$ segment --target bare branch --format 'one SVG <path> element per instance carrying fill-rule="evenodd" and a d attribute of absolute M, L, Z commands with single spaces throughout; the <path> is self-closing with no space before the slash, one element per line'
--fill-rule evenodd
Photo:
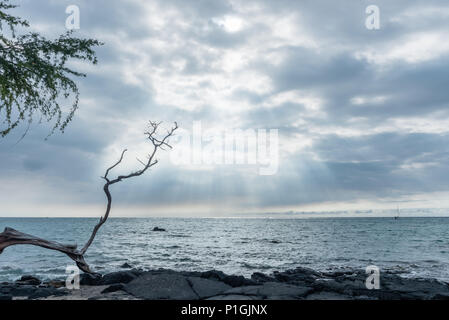
<path fill-rule="evenodd" d="M 127 151 L 127 149 L 124 149 L 122 153 L 120 159 L 112 166 L 107 169 L 104 177 L 103 178 L 108 181 L 109 181 L 107 177 L 110 171 L 111 170 L 121 163 L 124 157 L 124 155 Z"/>
<path fill-rule="evenodd" d="M 157 130 L 161 122 L 158 123 L 149 121 L 149 131 L 144 133 L 152 143 L 154 149 L 149 153 L 147 163 L 137 159 L 143 166 L 143 168 L 134 172 L 124 175 L 120 175 L 113 179 L 107 178 L 111 171 L 121 163 L 127 150 L 123 150 L 119 159 L 116 163 L 107 169 L 103 178 L 106 182 L 103 188 L 107 198 L 106 212 L 95 226 L 90 237 L 82 249 L 77 251 L 77 245 L 64 245 L 56 242 L 50 241 L 20 232 L 10 228 L 6 228 L 4 232 L 0 234 L 0 255 L 6 247 L 21 244 L 34 245 L 57 251 L 64 253 L 74 260 L 80 269 L 87 273 L 93 273 L 84 259 L 84 255 L 92 243 L 99 229 L 107 220 L 110 213 L 112 202 L 112 197 L 109 188 L 112 185 L 123 180 L 142 175 L 150 168 L 159 162 L 155 157 L 157 151 L 165 146 L 171 147 L 168 143 L 168 139 L 173 135 L 178 126 L 175 121 L 174 127 L 167 131 L 166 135 L 161 138 L 157 138 Z"/>
<path fill-rule="evenodd" d="M 120 159 L 111 167 L 107 169 L 104 178 L 107 181 L 103 188 L 107 198 L 107 207 L 104 216 L 100 218 L 100 220 L 94 228 L 90 238 L 80 252 L 84 254 L 92 243 L 100 227 L 105 223 L 109 216 L 112 203 L 112 197 L 109 188 L 109 186 L 126 179 L 139 176 L 143 174 L 150 168 L 158 163 L 157 159 L 153 161 L 156 151 L 164 145 L 168 145 L 166 142 L 173 134 L 178 127 L 176 121 L 173 128 L 160 140 L 155 138 L 156 133 L 157 135 L 157 130 L 161 122 L 158 123 L 150 121 L 150 130 L 144 134 L 146 134 L 153 145 L 153 150 L 148 157 L 147 163 L 144 163 L 138 159 L 137 159 L 144 167 L 140 170 L 131 173 L 127 175 L 121 175 L 114 179 L 110 180 L 107 177 L 110 171 L 114 168 L 120 164 L 123 159 L 126 149 L 122 153 Z"/>

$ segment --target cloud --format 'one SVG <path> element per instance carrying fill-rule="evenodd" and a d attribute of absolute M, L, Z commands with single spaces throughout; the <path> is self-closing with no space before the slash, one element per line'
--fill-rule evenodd
<path fill-rule="evenodd" d="M 65 6 L 75 4 L 81 9 L 81 28 L 76 34 L 100 39 L 106 44 L 98 50 L 99 65 L 75 64 L 89 77 L 79 80 L 81 94 L 80 109 L 64 134 L 57 133 L 44 141 L 52 126 L 34 123 L 21 143 L 16 144 L 26 126 L 0 141 L 0 181 L 2 188 L 0 199 L 8 215 L 30 214 L 30 208 L 39 207 L 38 211 L 61 216 L 60 208 L 65 204 L 71 208 L 70 213 L 89 207 L 82 215 L 96 215 L 104 202 L 100 177 L 108 166 L 115 161 L 125 147 L 131 149 L 125 163 L 116 172 L 125 172 L 139 165 L 135 158 L 145 153 L 148 147 L 142 134 L 148 119 L 178 122 L 182 128 L 190 131 L 195 120 L 210 128 L 278 129 L 280 138 L 280 164 L 278 174 L 271 176 L 259 176 L 256 168 L 249 166 L 218 165 L 205 167 L 184 167 L 171 164 L 168 154 L 161 154 L 160 164 L 146 176 L 114 186 L 114 202 L 130 209 L 123 214 L 154 214 L 168 208 L 173 212 L 205 210 L 211 214 L 223 212 L 294 210 L 327 204 L 365 202 L 367 206 L 399 200 L 406 201 L 448 192 L 448 124 L 449 97 L 447 87 L 449 80 L 448 16 L 449 8 L 443 0 L 376 1 L 381 13 L 381 29 L 374 31 L 365 29 L 365 8 L 372 2 L 362 1 L 342 4 L 330 1 L 243 0 L 201 1 L 136 1 L 31 1 L 22 1 L 17 13 L 27 18 L 37 31 L 52 38 L 65 31 Z M 425 206 L 439 206 L 438 201 L 429 200 Z"/>

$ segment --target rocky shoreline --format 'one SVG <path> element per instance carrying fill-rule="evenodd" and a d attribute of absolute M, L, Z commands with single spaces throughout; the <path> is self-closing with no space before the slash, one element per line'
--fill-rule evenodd
<path fill-rule="evenodd" d="M 68 290 L 65 286 L 65 282 L 59 280 L 42 282 L 33 276 L 24 276 L 14 283 L 0 283 L 0 300 L 162 300 L 302 300 L 449 300 L 449 284 L 444 282 L 432 279 L 412 279 L 385 272 L 381 273 L 379 289 L 367 289 L 365 283 L 367 276 L 364 270 L 334 272 L 324 273 L 305 268 L 296 269 L 269 274 L 255 273 L 249 278 L 233 275 L 228 275 L 216 270 L 204 272 L 182 272 L 164 269 L 146 271 L 134 269 L 93 276 L 88 274 L 80 275 L 80 290 Z"/>

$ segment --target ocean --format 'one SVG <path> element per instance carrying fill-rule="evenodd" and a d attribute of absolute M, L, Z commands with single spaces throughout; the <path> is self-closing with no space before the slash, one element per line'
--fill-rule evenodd
<path fill-rule="evenodd" d="M 191 218 L 110 218 L 100 231 L 86 255 L 86 259 L 92 268 L 102 273 L 120 270 L 121 264 L 128 263 L 134 267 L 148 269 L 167 268 L 177 270 L 205 271 L 215 269 L 228 273 L 249 276 L 254 272 L 270 273 L 276 270 L 282 271 L 300 266 L 322 271 L 332 271 L 344 269 L 365 268 L 369 265 L 376 265 L 382 270 L 399 273 L 406 277 L 435 278 L 449 282 L 449 218 L 403 218 L 396 220 L 389 218 L 321 218 L 299 219 Z M 25 274 L 32 274 L 44 279 L 65 278 L 66 267 L 74 263 L 64 254 L 33 246 L 22 245 L 7 247 L 0 256 L 0 281 L 12 281 Z M 1 231 L 7 226 L 37 236 L 63 243 L 76 243 L 80 246 L 84 245 L 98 219 L 88 218 L 0 218 Z M 167 229 L 167 232 L 152 232 L 155 226 Z"/>

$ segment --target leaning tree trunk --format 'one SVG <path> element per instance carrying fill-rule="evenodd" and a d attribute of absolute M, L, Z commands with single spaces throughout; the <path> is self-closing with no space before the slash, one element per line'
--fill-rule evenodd
<path fill-rule="evenodd" d="M 57 242 L 49 241 L 24 233 L 18 231 L 11 228 L 6 228 L 0 235 L 0 255 L 5 248 L 9 246 L 22 244 L 27 245 L 33 245 L 38 246 L 49 249 L 54 250 L 67 254 L 71 259 L 75 261 L 78 267 L 85 272 L 89 273 L 93 273 L 90 269 L 88 265 L 85 261 L 83 254 L 77 249 L 77 245 L 67 245 L 61 244 Z"/>
<path fill-rule="evenodd" d="M 127 150 L 123 151 L 119 160 L 112 166 L 107 169 L 103 178 L 106 182 L 103 189 L 107 198 L 107 205 L 105 214 L 95 226 L 90 237 L 82 249 L 78 250 L 76 244 L 72 245 L 66 245 L 56 242 L 47 240 L 15 230 L 11 228 L 6 228 L 0 235 L 0 255 L 6 247 L 14 245 L 32 245 L 39 246 L 44 248 L 61 252 L 65 254 L 74 261 L 81 270 L 87 273 L 94 273 L 86 262 L 84 258 L 85 253 L 92 243 L 99 229 L 107 221 L 111 209 L 112 197 L 109 188 L 112 185 L 126 179 L 142 175 L 148 169 L 158 163 L 158 160 L 154 159 L 156 153 L 159 148 L 163 150 L 165 146 L 171 148 L 168 142 L 168 138 L 172 136 L 174 132 L 178 127 L 176 121 L 174 127 L 161 139 L 156 138 L 157 129 L 160 124 L 150 121 L 150 131 L 144 133 L 153 145 L 153 150 L 148 156 L 147 162 L 143 162 L 137 159 L 143 166 L 143 168 L 127 175 L 122 175 L 112 180 L 108 178 L 109 172 L 121 163 Z"/>

